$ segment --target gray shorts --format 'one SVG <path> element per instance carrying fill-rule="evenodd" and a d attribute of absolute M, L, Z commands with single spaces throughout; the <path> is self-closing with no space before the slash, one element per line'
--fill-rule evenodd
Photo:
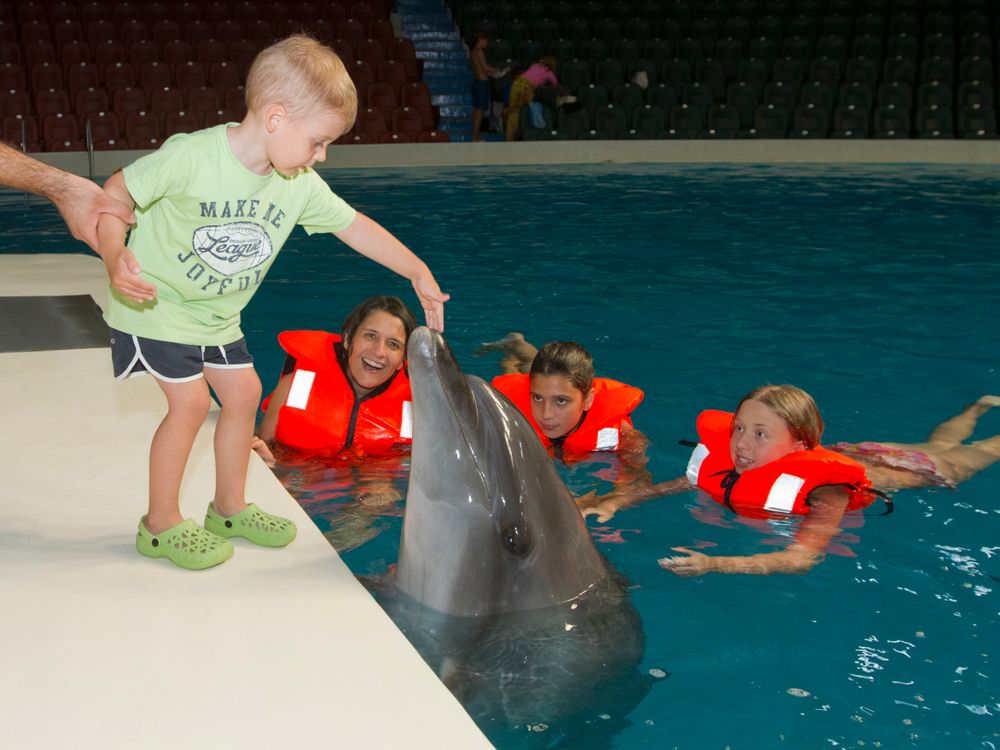
<path fill-rule="evenodd" d="M 148 372 L 158 379 L 168 382 L 187 382 L 203 377 L 203 370 L 207 367 L 223 369 L 253 368 L 253 359 L 248 350 L 245 337 L 223 346 L 203 346 L 182 344 L 139 337 L 110 328 L 110 339 L 115 378 L 119 380 L 135 375 Z"/>

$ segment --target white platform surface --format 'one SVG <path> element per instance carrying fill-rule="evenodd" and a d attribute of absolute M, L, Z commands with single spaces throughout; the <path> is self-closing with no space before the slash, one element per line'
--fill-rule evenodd
<path fill-rule="evenodd" d="M 135 524 L 145 511 L 148 443 L 165 410 L 162 396 L 151 377 L 114 382 L 108 348 L 0 354 L 0 382 L 6 397 L 6 423 L 0 435 L 0 749 L 162 748 L 268 748 L 490 748 L 484 736 L 352 574 L 295 501 L 256 456 L 251 460 L 248 494 L 268 510 L 294 519 L 299 538 L 285 550 L 265 550 L 237 540 L 235 557 L 215 570 L 186 572 L 166 561 L 143 558 L 134 549 Z M 103 306 L 106 278 L 99 259 L 86 255 L 0 255 L 0 296 L 91 294 Z M 182 513 L 201 522 L 213 489 L 212 414 L 200 434 L 189 463 L 182 494 Z"/>

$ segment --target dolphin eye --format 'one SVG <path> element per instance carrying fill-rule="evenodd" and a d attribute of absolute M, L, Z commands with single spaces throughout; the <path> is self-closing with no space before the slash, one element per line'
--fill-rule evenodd
<path fill-rule="evenodd" d="M 503 544 L 509 553 L 515 556 L 521 556 L 527 553 L 530 548 L 530 538 L 526 527 L 522 524 L 514 524 L 504 527 L 501 532 Z"/>

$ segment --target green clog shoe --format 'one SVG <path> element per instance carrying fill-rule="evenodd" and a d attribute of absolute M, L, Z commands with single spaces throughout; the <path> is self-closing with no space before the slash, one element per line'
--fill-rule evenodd
<path fill-rule="evenodd" d="M 178 566 L 190 570 L 201 570 L 221 564 L 230 558 L 234 551 L 233 545 L 227 540 L 200 527 L 192 519 L 186 519 L 179 524 L 159 534 L 154 535 L 146 528 L 144 515 L 139 524 L 136 539 L 136 548 L 139 553 L 152 558 L 165 557 Z"/>
<path fill-rule="evenodd" d="M 246 509 L 230 517 L 225 517 L 217 513 L 209 503 L 205 520 L 205 529 L 223 538 L 242 537 L 255 544 L 267 547 L 283 547 L 295 539 L 297 531 L 295 524 L 290 520 L 266 513 L 252 502 Z"/>

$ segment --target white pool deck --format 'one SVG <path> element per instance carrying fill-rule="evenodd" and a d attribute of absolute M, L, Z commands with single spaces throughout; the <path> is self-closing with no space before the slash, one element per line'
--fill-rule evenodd
<path fill-rule="evenodd" d="M 347 568 L 324 537 L 256 455 L 249 470 L 249 494 L 266 509 L 296 520 L 299 536 L 286 550 L 267 550 L 237 541 L 234 557 L 217 569 L 184 572 L 167 561 L 142 558 L 134 548 L 135 526 L 145 507 L 149 440 L 164 411 L 163 399 L 152 378 L 113 381 L 108 348 L 0 354 L 0 382 L 6 395 L 6 420 L 0 443 L 0 748 L 15 750 L 110 748 L 244 748 L 491 748 L 473 722 Z M 107 278 L 97 257 L 81 255 L 0 255 L 0 296 L 91 294 L 103 307 Z M 214 486 L 211 416 L 194 448 L 182 492 L 182 511 L 200 523 Z"/>

